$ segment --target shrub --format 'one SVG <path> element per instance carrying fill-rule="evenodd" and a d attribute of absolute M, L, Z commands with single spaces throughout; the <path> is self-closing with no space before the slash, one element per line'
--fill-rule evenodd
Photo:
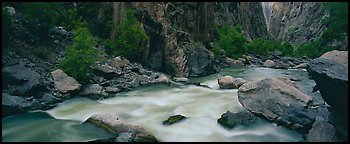
<path fill-rule="evenodd" d="M 65 58 L 59 63 L 59 68 L 60 68 L 70 76 L 71 76 L 78 80 L 79 82 L 84 83 L 89 83 L 91 77 L 93 73 L 93 69 L 92 68 L 97 58 L 96 51 L 94 48 L 96 46 L 97 42 L 96 40 L 91 34 L 87 28 L 79 28 L 74 31 L 74 35 L 73 44 L 67 47 L 67 54 Z"/>
<path fill-rule="evenodd" d="M 115 39 L 114 41 L 110 40 L 106 40 L 105 42 L 106 46 L 110 49 L 107 49 L 114 55 L 121 55 L 131 60 L 139 61 L 142 56 L 143 51 L 142 47 L 144 43 L 148 40 L 148 37 L 142 29 L 140 24 L 134 16 L 134 12 L 130 9 L 126 10 L 126 15 L 123 21 L 117 26 L 116 31 Z"/>
<path fill-rule="evenodd" d="M 233 26 L 226 24 L 219 28 L 218 31 L 218 36 L 214 44 L 214 52 L 216 55 L 220 54 L 220 49 L 224 49 L 227 55 L 232 58 L 236 57 L 245 53 L 245 45 L 246 41 L 245 36 L 244 37 L 241 33 L 241 28 L 238 26 Z"/>

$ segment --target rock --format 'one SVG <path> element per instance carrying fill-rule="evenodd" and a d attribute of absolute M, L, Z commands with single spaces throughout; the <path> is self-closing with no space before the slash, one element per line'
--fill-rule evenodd
<path fill-rule="evenodd" d="M 161 123 L 164 125 L 170 125 L 186 119 L 187 117 L 180 115 L 173 115 L 175 116 L 171 116 L 166 120 Z"/>
<path fill-rule="evenodd" d="M 184 83 L 188 83 L 189 81 L 189 79 L 185 77 L 176 77 L 175 76 L 174 81 Z"/>
<path fill-rule="evenodd" d="M 313 123 L 312 128 L 307 136 L 306 141 L 309 142 L 336 142 L 337 140 L 336 135 L 336 131 L 332 124 L 331 124 L 323 119 L 324 118 L 318 117 L 317 117 L 315 122 Z"/>
<path fill-rule="evenodd" d="M 84 86 L 81 92 L 79 93 L 82 95 L 105 95 L 103 87 L 98 84 L 91 84 Z"/>
<path fill-rule="evenodd" d="M 126 59 L 122 58 L 119 56 L 114 58 L 110 61 L 110 65 L 116 68 L 122 68 L 127 65 L 131 63 Z"/>
<path fill-rule="evenodd" d="M 7 93 L 2 93 L 2 116 L 6 116 L 13 115 L 19 113 L 23 113 L 27 111 L 28 110 L 38 109 L 41 106 L 38 100 L 34 99 L 30 101 L 27 101 L 25 98 L 17 96 L 14 96 Z"/>
<path fill-rule="evenodd" d="M 4 7 L 2 9 L 7 11 L 8 12 L 10 16 L 14 16 L 16 14 L 16 10 L 12 7 L 8 6 Z"/>
<path fill-rule="evenodd" d="M 23 63 L 21 63 L 13 66 L 5 67 L 2 71 L 3 77 L 2 82 L 3 88 L 3 92 L 5 92 L 14 95 L 30 95 L 35 94 L 41 91 L 42 87 L 40 81 L 40 75 L 34 71 L 30 70 L 23 65 Z"/>
<path fill-rule="evenodd" d="M 215 61 L 215 57 L 213 53 L 205 48 L 205 46 L 199 43 L 196 43 L 191 41 L 191 42 L 184 45 L 184 54 L 185 52 L 184 62 L 185 66 L 187 61 L 188 76 L 204 76 L 218 72 L 218 68 L 216 66 Z M 180 76 L 177 77 L 188 77 L 184 75 Z M 187 68 L 183 69 L 186 70 L 186 69 Z"/>
<path fill-rule="evenodd" d="M 162 74 L 155 80 L 159 83 L 169 83 L 170 81 L 168 77 L 163 74 Z"/>
<path fill-rule="evenodd" d="M 281 61 L 276 61 L 274 66 L 273 67 L 273 68 L 282 69 L 288 69 L 289 65 Z"/>
<path fill-rule="evenodd" d="M 142 141 L 157 142 L 157 139 L 151 134 L 143 129 L 143 127 L 126 124 L 118 120 L 118 118 L 113 114 L 96 114 L 88 118 L 86 122 L 88 122 L 95 125 L 103 128 L 109 132 L 113 134 L 118 134 L 120 135 L 115 139 L 117 140 L 123 140 L 120 134 L 127 136 L 130 134 L 121 134 L 124 133 L 131 133 L 131 135 L 135 135 L 135 138 L 132 140 L 128 139 L 128 141 Z"/>
<path fill-rule="evenodd" d="M 46 93 L 45 93 L 42 98 L 42 99 L 44 102 L 49 104 L 54 103 L 61 101 L 61 99 L 54 96 L 50 94 Z"/>
<path fill-rule="evenodd" d="M 82 85 L 79 83 L 73 78 L 69 76 L 60 69 L 54 70 L 56 71 L 51 72 L 51 74 L 54 80 L 54 86 L 56 90 L 62 93 L 67 93 L 80 89 Z"/>
<path fill-rule="evenodd" d="M 348 123 L 348 51 L 339 51 L 335 50 L 326 53 L 319 57 L 310 61 L 307 70 L 309 74 L 315 81 L 323 99 L 330 105 L 330 110 L 334 117 L 332 122 L 339 133 L 341 133 L 339 139 L 347 139 Z"/>
<path fill-rule="evenodd" d="M 238 113 L 233 113 L 228 111 L 225 113 L 221 115 L 221 117 L 216 121 L 220 124 L 225 127 L 230 129 L 234 128 L 234 127 L 239 125 L 248 126 L 253 124 L 259 119 L 250 112 L 246 110 Z"/>
<path fill-rule="evenodd" d="M 301 68 L 306 69 L 308 67 L 308 63 L 303 63 L 299 64 L 293 67 L 295 69 Z"/>
<path fill-rule="evenodd" d="M 287 110 L 288 106 L 293 103 L 299 103 L 303 106 L 307 106 L 307 104 L 311 99 L 311 97 L 303 93 L 295 84 L 295 83 L 285 78 L 267 78 L 262 80 L 251 82 L 246 83 L 241 86 L 238 90 L 238 98 L 243 107 L 247 108 L 250 111 L 255 114 L 263 116 L 269 120 L 273 121 L 277 118 L 283 115 L 285 110 Z"/>
<path fill-rule="evenodd" d="M 117 93 L 121 91 L 119 88 L 116 88 L 114 87 L 109 86 L 105 88 L 106 92 L 109 93 Z"/>
<path fill-rule="evenodd" d="M 271 68 L 275 66 L 275 63 L 271 60 L 266 60 L 263 65 L 265 67 Z"/>
<path fill-rule="evenodd" d="M 218 80 L 219 87 L 222 89 L 233 89 L 238 88 L 243 84 L 247 82 L 247 81 L 241 78 L 234 78 L 230 76 L 223 76 L 225 77 L 220 77 Z"/>
<path fill-rule="evenodd" d="M 115 142 L 133 142 L 134 137 L 132 133 L 120 133 L 115 140 Z"/>
<path fill-rule="evenodd" d="M 101 65 L 99 64 L 96 65 L 96 70 L 104 76 L 108 78 L 112 77 L 119 76 L 123 73 L 122 72 L 121 70 L 106 64 Z"/>
<path fill-rule="evenodd" d="M 245 64 L 240 60 L 235 60 L 230 58 L 226 58 L 226 62 L 228 66 L 233 67 L 243 67 Z"/>

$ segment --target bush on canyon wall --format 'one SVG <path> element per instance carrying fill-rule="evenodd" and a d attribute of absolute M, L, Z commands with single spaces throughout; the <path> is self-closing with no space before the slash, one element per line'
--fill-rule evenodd
<path fill-rule="evenodd" d="M 115 40 L 111 40 L 109 39 L 105 41 L 106 46 L 111 53 L 116 56 L 121 55 L 131 60 L 140 61 L 142 57 L 143 51 L 143 46 L 146 41 L 147 43 L 148 37 L 143 29 L 142 30 L 141 24 L 136 18 L 134 15 L 134 11 L 130 9 L 126 10 L 126 15 L 123 21 L 117 26 L 116 31 Z"/>
<path fill-rule="evenodd" d="M 65 57 L 59 64 L 59 68 L 82 83 L 89 83 L 91 77 L 93 73 L 93 69 L 92 68 L 97 59 L 98 55 L 96 55 L 96 50 L 94 49 L 97 44 L 97 40 L 92 35 L 87 28 L 79 28 L 74 31 L 74 35 L 73 44 L 67 47 L 66 52 L 67 50 L 67 54 Z"/>

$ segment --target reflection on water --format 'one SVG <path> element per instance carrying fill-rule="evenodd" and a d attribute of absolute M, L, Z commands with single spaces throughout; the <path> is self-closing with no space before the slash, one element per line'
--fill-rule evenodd
<path fill-rule="evenodd" d="M 239 127 L 229 130 L 222 127 L 217 123 L 217 119 L 228 110 L 235 113 L 245 109 L 240 105 L 237 96 L 237 89 L 223 90 L 218 90 L 217 78 L 224 75 L 229 75 L 243 78 L 249 81 L 258 80 L 268 77 L 283 76 L 296 78 L 301 80 L 297 84 L 302 86 L 306 86 L 314 83 L 306 77 L 307 73 L 301 70 L 279 70 L 264 68 L 254 68 L 236 69 L 231 68 L 224 69 L 219 73 L 205 77 L 195 78 L 190 79 L 194 82 L 201 82 L 212 88 L 207 88 L 190 85 L 177 87 L 162 85 L 151 86 L 140 88 L 131 92 L 123 93 L 118 94 L 114 97 L 98 101 L 92 100 L 85 98 L 75 98 L 64 102 L 52 109 L 45 112 L 57 119 L 47 118 L 41 118 L 43 114 L 29 113 L 8 118 L 3 119 L 3 141 L 83 141 L 100 137 L 107 137 L 103 130 L 99 129 L 101 133 L 94 128 L 85 124 L 79 125 L 93 114 L 110 113 L 115 113 L 121 121 L 131 124 L 140 125 L 153 134 L 161 141 L 267 141 L 302 141 L 302 135 L 270 122 L 263 120 L 252 126 Z M 161 122 L 170 116 L 180 114 L 189 118 L 173 125 L 165 126 Z M 30 134 L 22 131 L 30 130 L 34 132 Z M 15 127 L 26 123 L 27 126 Z M 17 139 L 11 138 L 11 136 L 19 137 Z M 39 124 L 41 128 L 36 128 Z"/>

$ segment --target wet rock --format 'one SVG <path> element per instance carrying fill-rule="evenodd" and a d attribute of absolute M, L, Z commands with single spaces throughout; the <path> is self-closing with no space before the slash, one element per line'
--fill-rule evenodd
<path fill-rule="evenodd" d="M 116 88 L 114 87 L 109 86 L 105 88 L 106 92 L 109 93 L 117 93 L 121 91 L 119 88 Z"/>
<path fill-rule="evenodd" d="M 25 112 L 29 110 L 37 109 L 41 107 L 41 106 L 38 100 L 34 99 L 30 101 L 27 101 L 25 98 L 17 96 L 14 96 L 7 93 L 2 93 L 2 116 L 7 116 Z"/>
<path fill-rule="evenodd" d="M 336 142 L 337 140 L 336 135 L 336 131 L 332 124 L 331 124 L 322 118 L 321 117 L 317 117 L 315 122 L 313 123 L 312 128 L 307 136 L 306 141 L 311 142 Z"/>
<path fill-rule="evenodd" d="M 308 65 L 308 63 L 302 63 L 300 64 L 299 64 L 293 67 L 294 68 L 296 69 L 301 68 L 306 69 Z"/>
<path fill-rule="evenodd" d="M 46 93 L 45 93 L 42 98 L 43 102 L 48 103 L 48 104 L 55 103 L 61 101 L 61 99 L 54 96 L 50 94 Z"/>
<path fill-rule="evenodd" d="M 134 137 L 132 133 L 121 133 L 116 137 L 115 142 L 133 142 Z"/>
<path fill-rule="evenodd" d="M 163 123 L 161 124 L 166 125 L 170 125 L 186 119 L 186 117 L 181 115 L 173 115 L 175 116 L 170 116 L 167 120 L 163 121 Z"/>
<path fill-rule="evenodd" d="M 287 110 L 289 105 L 293 103 L 299 103 L 303 106 L 307 106 L 307 104 L 311 99 L 311 97 L 305 94 L 297 87 L 295 83 L 285 78 L 267 78 L 262 80 L 251 82 L 246 83 L 241 86 L 238 90 L 238 98 L 243 107 L 247 108 L 250 111 L 258 115 L 261 115 L 270 120 L 273 121 L 277 118 L 283 115 L 285 110 Z"/>
<path fill-rule="evenodd" d="M 91 84 L 84 86 L 81 92 L 79 93 L 82 95 L 107 95 L 107 94 L 103 88 L 103 87 L 98 84 Z"/>
<path fill-rule="evenodd" d="M 188 83 L 189 81 L 189 79 L 184 77 L 175 77 L 174 80 L 175 82 Z"/>
<path fill-rule="evenodd" d="M 231 67 L 243 67 L 245 65 L 244 62 L 243 62 L 240 60 L 235 60 L 230 58 L 226 58 L 226 64 Z"/>
<path fill-rule="evenodd" d="M 234 78 L 230 76 L 223 76 L 225 77 L 220 77 L 218 80 L 219 87 L 222 89 L 233 89 L 238 88 L 243 84 L 247 82 L 247 81 L 241 78 Z"/>
<path fill-rule="evenodd" d="M 135 139 L 131 140 L 128 138 L 127 137 L 128 141 L 136 141 L 139 142 L 144 141 L 153 142 L 157 142 L 157 139 L 151 134 L 143 129 L 143 127 L 126 124 L 120 121 L 119 120 L 116 116 L 115 114 L 96 114 L 87 119 L 87 121 L 85 121 L 95 125 L 103 128 L 109 132 L 113 134 L 119 134 L 119 137 L 123 133 L 131 133 L 131 135 L 135 135 Z M 118 137 L 114 140 L 124 140 L 121 136 L 119 139 L 118 138 Z M 126 136 L 130 135 L 128 134 L 124 135 Z"/>
<path fill-rule="evenodd" d="M 54 85 L 56 90 L 62 93 L 67 93 L 80 89 L 82 85 L 78 83 L 75 79 L 69 76 L 60 69 L 54 70 L 56 71 L 51 72 L 51 74 L 54 80 Z"/>
<path fill-rule="evenodd" d="M 170 81 L 168 77 L 163 74 L 161 74 L 157 79 L 156 81 L 159 83 L 169 83 Z"/>
<path fill-rule="evenodd" d="M 263 65 L 265 67 L 271 68 L 275 66 L 275 63 L 271 60 L 266 60 Z"/>
<path fill-rule="evenodd" d="M 240 125 L 247 126 L 254 124 L 258 119 L 259 118 L 255 116 L 250 112 L 246 110 L 237 113 L 233 113 L 229 111 L 221 115 L 221 116 L 217 121 L 218 123 L 227 128 L 231 129 L 235 127 Z"/>
<path fill-rule="evenodd" d="M 2 82 L 3 88 L 3 92 L 5 92 L 14 95 L 26 95 L 38 93 L 42 88 L 40 81 L 40 75 L 34 71 L 30 70 L 23 65 L 23 63 L 21 63 L 16 65 L 7 67 L 2 70 L 3 76 Z"/>

